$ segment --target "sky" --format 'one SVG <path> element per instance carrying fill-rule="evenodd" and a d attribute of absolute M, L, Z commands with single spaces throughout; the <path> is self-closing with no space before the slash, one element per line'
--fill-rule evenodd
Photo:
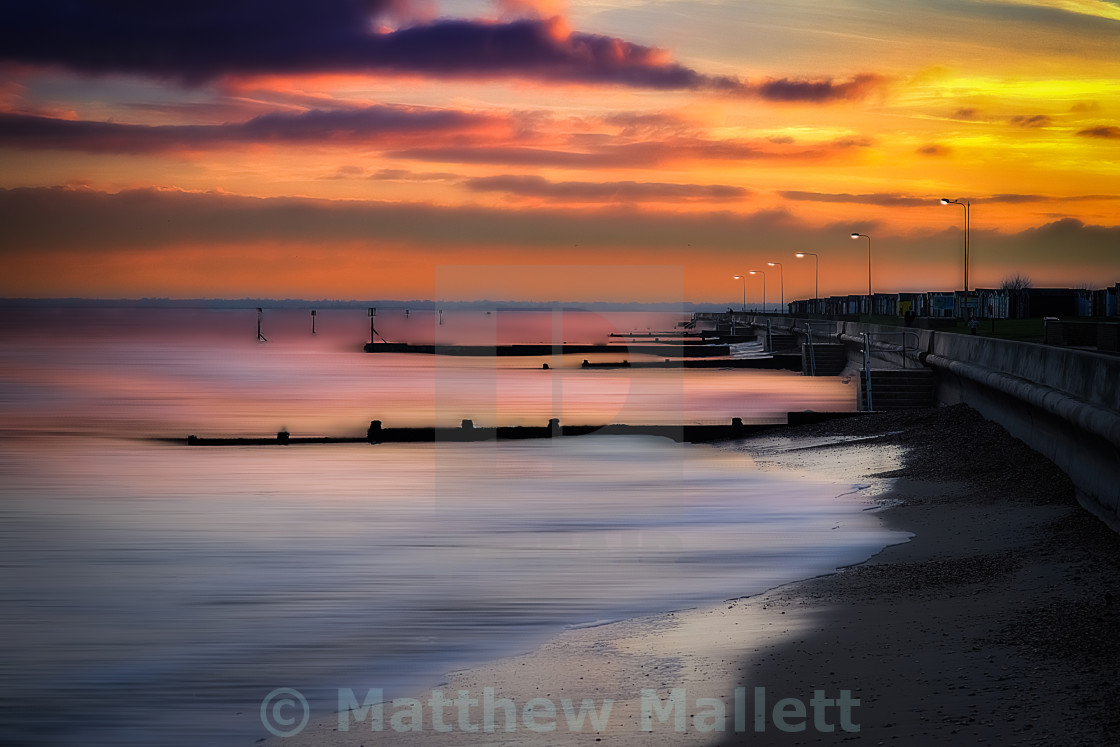
<path fill-rule="evenodd" d="M 564 301 L 703 302 L 767 301 L 867 292 L 869 268 L 875 292 L 963 289 L 965 218 L 969 225 L 969 287 L 997 287 L 1008 275 L 1028 275 L 1035 286 L 1106 287 L 1120 281 L 1120 2 L 1105 0 L 786 0 L 782 2 L 646 0 L 199 0 L 186 4 L 12 0 L 0 33 L 0 295 L 7 297 L 408 299 Z"/>

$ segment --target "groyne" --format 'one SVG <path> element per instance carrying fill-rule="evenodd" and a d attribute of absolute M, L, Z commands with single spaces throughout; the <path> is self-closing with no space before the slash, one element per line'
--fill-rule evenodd
<path fill-rule="evenodd" d="M 727 344 L 712 344 L 694 340 L 682 341 L 674 343 L 655 343 L 644 342 L 627 345 L 611 344 L 530 344 L 474 345 L 418 344 L 389 342 L 374 342 L 363 345 L 366 353 L 396 353 L 462 356 L 504 357 L 509 356 L 546 356 L 568 354 L 628 353 L 664 357 L 716 357 L 729 355 L 730 349 Z"/>
<path fill-rule="evenodd" d="M 786 413 L 785 422 L 767 422 L 745 423 L 739 417 L 723 423 L 664 425 L 622 424 L 584 425 L 561 425 L 558 419 L 551 419 L 546 426 L 478 426 L 471 420 L 463 420 L 459 427 L 385 427 L 380 420 L 372 420 L 365 436 L 344 436 L 336 437 L 314 436 L 299 437 L 282 430 L 274 437 L 235 437 L 231 436 L 203 437 L 191 435 L 184 439 L 162 439 L 190 446 L 282 446 L 320 444 L 451 442 L 470 442 L 571 437 L 590 435 L 657 436 L 680 442 L 696 443 L 747 437 L 788 425 L 802 425 L 859 416 L 860 412 L 831 412 L 801 411 Z"/>

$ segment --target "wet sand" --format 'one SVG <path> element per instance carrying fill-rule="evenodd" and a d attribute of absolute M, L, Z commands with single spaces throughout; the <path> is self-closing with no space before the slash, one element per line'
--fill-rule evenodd
<path fill-rule="evenodd" d="M 902 504 L 881 513 L 886 524 L 916 533 L 911 543 L 889 547 L 870 561 L 836 574 L 784 587 L 766 596 L 770 609 L 797 615 L 825 613 L 822 621 L 793 640 L 746 657 L 746 683 L 764 684 L 778 696 L 803 697 L 814 688 L 848 688 L 859 694 L 859 733 L 824 732 L 809 721 L 801 733 L 747 733 L 718 741 L 724 744 L 901 744 L 1076 745 L 1120 743 L 1120 682 L 1120 538 L 1076 505 L 1070 481 L 1050 463 L 965 406 L 928 411 L 878 415 L 829 426 L 819 431 L 854 436 L 894 431 L 873 441 L 907 443 L 910 448 L 890 498 Z"/>
<path fill-rule="evenodd" d="M 885 524 L 915 536 L 856 567 L 710 607 L 566 632 L 535 651 L 450 676 L 438 689 L 450 701 L 462 690 L 479 704 L 463 703 L 467 726 L 482 725 L 486 688 L 516 707 L 493 706 L 495 730 L 471 732 L 456 720 L 460 709 L 448 703 L 438 724 L 424 692 L 420 732 L 399 733 L 391 726 L 409 723 L 403 709 L 385 706 L 383 731 L 371 734 L 368 717 L 341 732 L 335 718 L 316 718 L 300 736 L 272 742 L 285 745 L 458 744 L 760 745 L 817 743 L 935 745 L 950 743 L 1002 745 L 1114 744 L 1120 742 L 1120 683 L 1120 538 L 1075 505 L 1069 481 L 1055 467 L 965 406 L 883 414 L 788 429 L 781 436 L 726 443 L 723 448 L 747 450 L 764 469 L 832 470 L 839 480 L 891 485 L 877 499 Z M 585 697 L 601 716 L 604 699 L 614 701 L 604 727 L 577 715 Z M 524 714 L 532 698 L 542 698 L 536 716 Z M 563 712 L 568 698 L 574 721 Z"/>

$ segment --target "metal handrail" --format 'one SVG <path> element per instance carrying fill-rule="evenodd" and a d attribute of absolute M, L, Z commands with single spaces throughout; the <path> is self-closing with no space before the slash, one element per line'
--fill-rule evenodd
<path fill-rule="evenodd" d="M 910 349 L 905 342 L 908 335 L 912 335 L 915 341 L 913 349 L 918 350 L 920 343 L 920 338 L 916 332 L 907 330 L 898 332 L 879 332 L 863 333 L 864 337 L 888 337 L 899 336 L 902 340 L 900 347 L 902 353 Z"/>
<path fill-rule="evenodd" d="M 810 376 L 816 376 L 815 352 L 813 338 L 813 332 L 811 323 L 807 322 L 806 324 L 808 336 L 808 344 Z"/>
<path fill-rule="evenodd" d="M 907 330 L 898 332 L 886 332 L 864 333 L 865 340 L 870 341 L 869 337 L 885 337 L 889 338 L 897 335 L 901 338 L 901 342 L 897 347 L 899 349 L 889 352 L 897 352 L 903 356 L 904 368 L 906 362 L 910 359 L 915 357 L 920 352 L 920 337 L 916 332 Z M 914 340 L 914 344 L 912 348 L 907 344 L 907 336 L 913 336 Z M 884 344 L 889 345 L 894 343 L 885 343 L 877 340 L 877 344 L 881 349 Z M 912 349 L 913 355 L 909 354 Z"/>
<path fill-rule="evenodd" d="M 864 342 L 864 383 L 866 404 L 868 411 L 873 411 L 872 396 L 871 371 L 870 338 L 869 333 L 863 332 Z"/>

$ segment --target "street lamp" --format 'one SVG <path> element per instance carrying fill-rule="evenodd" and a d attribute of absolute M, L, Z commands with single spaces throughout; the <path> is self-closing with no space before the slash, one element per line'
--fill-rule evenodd
<path fill-rule="evenodd" d="M 734 275 L 733 278 L 742 280 L 743 289 L 742 310 L 745 313 L 746 289 L 746 275 Z"/>
<path fill-rule="evenodd" d="M 945 205 L 954 204 L 964 206 L 965 221 L 964 244 L 964 290 L 967 298 L 969 288 L 968 273 L 970 246 L 970 203 L 966 200 L 953 200 L 946 198 L 941 198 L 941 204 Z"/>
<path fill-rule="evenodd" d="M 768 262 L 768 266 L 775 266 L 779 267 L 780 277 L 780 294 L 782 314 L 785 314 L 784 293 L 784 270 L 781 262 Z"/>
<path fill-rule="evenodd" d="M 861 233 L 853 232 L 850 235 L 852 239 L 857 239 L 861 237 L 868 239 L 868 286 L 869 308 L 869 314 L 873 313 L 872 277 L 871 244 L 871 237 Z"/>
<path fill-rule="evenodd" d="M 819 255 L 815 253 L 801 252 L 795 254 L 795 257 L 799 258 L 804 258 L 807 256 L 813 256 L 815 261 L 815 283 L 814 308 L 819 314 Z"/>
<path fill-rule="evenodd" d="M 762 275 L 763 284 L 762 305 L 762 311 L 764 315 L 766 312 L 766 279 L 764 271 L 750 271 L 749 274 L 754 275 L 758 274 Z"/>

